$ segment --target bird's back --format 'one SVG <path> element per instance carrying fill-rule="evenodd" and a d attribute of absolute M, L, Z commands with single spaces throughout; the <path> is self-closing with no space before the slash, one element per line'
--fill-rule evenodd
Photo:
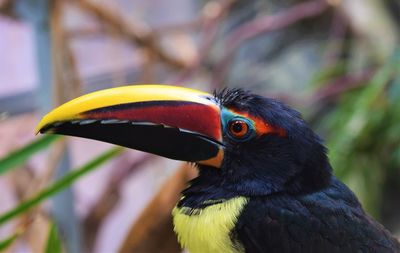
<path fill-rule="evenodd" d="M 232 233 L 233 240 L 242 245 L 246 252 L 341 252 L 400 252 L 399 242 L 381 225 L 375 221 L 364 212 L 353 193 L 334 177 L 329 187 L 319 192 L 297 196 L 283 194 L 272 195 L 268 197 L 252 197 L 243 210 Z"/>

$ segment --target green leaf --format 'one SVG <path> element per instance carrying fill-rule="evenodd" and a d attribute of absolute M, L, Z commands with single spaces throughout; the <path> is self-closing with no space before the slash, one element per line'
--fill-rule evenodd
<path fill-rule="evenodd" d="M 8 155 L 0 160 L 0 175 L 17 166 L 22 164 L 28 160 L 32 155 L 44 149 L 48 146 L 55 141 L 60 138 L 60 136 L 54 135 L 45 135 L 42 137 L 38 138 L 32 142 L 25 146 L 19 149 L 12 152 Z"/>
<path fill-rule="evenodd" d="M 335 64 L 327 67 L 328 68 L 323 69 L 319 72 L 315 74 L 315 75 L 312 79 L 310 85 L 313 89 L 320 87 L 321 87 L 327 84 L 333 79 L 342 76 L 346 74 L 346 63 L 344 62 L 339 62 Z"/>
<path fill-rule="evenodd" d="M 16 233 L 12 235 L 5 239 L 1 241 L 0 242 L 0 252 L 2 252 L 6 250 L 17 238 L 19 234 L 20 233 Z"/>
<path fill-rule="evenodd" d="M 330 149 L 330 159 L 335 169 L 335 175 L 342 179 L 344 178 L 349 171 L 345 165 L 347 159 L 346 157 L 354 152 L 360 144 L 364 136 L 369 136 L 369 128 L 381 122 L 385 114 L 378 114 L 382 110 L 376 110 L 379 104 L 379 99 L 384 97 L 385 89 L 389 83 L 394 71 L 391 64 L 387 64 L 380 69 L 369 82 L 369 84 L 359 91 L 350 93 L 342 98 L 344 98 L 336 110 L 337 117 L 336 122 L 331 128 L 336 133 L 331 135 L 328 141 L 328 145 Z"/>
<path fill-rule="evenodd" d="M 330 152 L 330 161 L 333 166 L 335 175 L 347 184 L 356 194 L 366 210 L 376 218 L 379 216 L 385 180 L 390 175 L 392 168 L 397 169 L 399 163 L 394 150 L 400 143 L 398 123 L 400 119 L 400 90 L 398 86 L 400 81 L 400 54 L 378 69 L 367 85 L 341 95 L 339 104 L 321 119 Z"/>
<path fill-rule="evenodd" d="M 59 237 L 56 226 L 53 223 L 50 224 L 49 234 L 46 247 L 46 253 L 62 253 L 62 243 Z"/>
<path fill-rule="evenodd" d="M 0 225 L 23 213 L 27 211 L 31 208 L 66 188 L 86 174 L 117 155 L 120 154 L 123 149 L 121 147 L 117 147 L 109 150 L 82 166 L 76 169 L 72 169 L 69 173 L 60 179 L 38 193 L 33 197 L 21 203 L 16 207 L 0 216 Z"/>

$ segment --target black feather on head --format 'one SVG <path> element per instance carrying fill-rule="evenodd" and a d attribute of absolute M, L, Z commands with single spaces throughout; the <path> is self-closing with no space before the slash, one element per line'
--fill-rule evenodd
<path fill-rule="evenodd" d="M 238 152 L 241 157 L 235 157 L 235 152 L 231 153 L 231 159 L 242 160 L 241 164 L 244 168 L 247 164 L 243 161 L 248 157 L 252 160 L 251 165 L 254 168 L 247 168 L 247 172 L 258 178 L 263 178 L 273 176 L 275 183 L 270 183 L 278 190 L 301 192 L 316 190 L 328 184 L 331 176 L 331 169 L 326 154 L 326 149 L 318 135 L 313 132 L 308 125 L 302 118 L 301 114 L 283 103 L 273 99 L 263 97 L 242 89 L 224 89 L 220 92 L 214 94 L 222 106 L 248 112 L 249 114 L 260 118 L 272 126 L 282 128 L 288 136 L 284 137 L 273 135 L 266 135 L 242 144 L 238 148 L 242 148 L 242 152 Z M 228 166 L 232 166 L 233 164 L 228 165 L 229 161 L 226 161 Z M 261 173 L 266 175 L 264 177 L 260 175 Z"/>

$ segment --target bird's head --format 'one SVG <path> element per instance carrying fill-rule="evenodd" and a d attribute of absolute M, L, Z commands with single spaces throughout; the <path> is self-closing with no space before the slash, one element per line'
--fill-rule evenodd
<path fill-rule="evenodd" d="M 246 196 L 265 195 L 281 192 L 300 193 L 315 190 L 325 186 L 330 180 L 331 171 L 326 155 L 326 151 L 318 136 L 308 127 L 298 112 L 277 101 L 260 96 L 238 89 L 227 89 L 213 95 L 191 89 L 161 85 L 139 85 L 108 89 L 88 94 L 73 100 L 55 109 L 44 117 L 37 127 L 37 132 L 70 135 L 98 140 L 148 152 L 174 159 L 197 163 L 199 170 L 198 184 Z"/>
<path fill-rule="evenodd" d="M 323 145 L 321 139 L 313 132 L 302 118 L 300 113 L 276 100 L 264 97 L 239 89 L 226 89 L 214 95 L 222 110 L 223 141 L 225 148 L 225 158 L 221 169 L 230 183 L 226 183 L 232 190 L 250 195 L 266 195 L 279 192 L 295 193 L 302 193 L 317 190 L 327 185 L 331 177 L 331 169 L 326 154 L 326 149 Z"/>

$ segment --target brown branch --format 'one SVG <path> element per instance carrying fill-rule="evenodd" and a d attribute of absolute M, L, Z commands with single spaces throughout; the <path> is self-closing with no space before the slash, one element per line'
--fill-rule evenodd
<path fill-rule="evenodd" d="M 143 52 L 142 69 L 141 73 L 139 78 L 141 83 L 153 83 L 154 78 L 155 74 L 156 62 L 157 57 L 152 50 L 145 49 Z"/>
<path fill-rule="evenodd" d="M 294 24 L 306 18 L 309 18 L 320 14 L 327 10 L 329 6 L 327 2 L 323 0 L 314 0 L 299 4 L 277 14 L 269 16 L 264 16 L 248 22 L 240 26 L 230 33 L 225 41 L 225 49 L 226 51 L 216 68 L 212 84 L 215 88 L 220 85 L 225 77 L 231 61 L 235 53 L 242 44 L 248 40 L 255 37 L 268 32 L 279 30 Z"/>
<path fill-rule="evenodd" d="M 227 15 L 235 0 L 224 0 L 226 1 L 215 2 L 210 2 L 203 7 L 202 13 L 202 17 L 203 23 L 202 27 L 201 36 L 202 40 L 198 50 L 198 57 L 184 70 L 176 77 L 170 82 L 179 84 L 188 79 L 193 75 L 200 66 L 207 56 L 212 47 L 213 43 L 215 40 L 219 27 L 222 22 L 223 18 Z"/>
<path fill-rule="evenodd" d="M 181 191 L 186 187 L 188 181 L 194 177 L 198 172 L 188 164 L 183 164 L 172 177 L 170 177 L 164 185 L 163 185 L 158 193 L 148 205 L 131 228 L 122 245 L 118 252 L 128 252 L 143 253 L 152 252 L 175 253 L 182 252 L 176 238 L 173 228 L 171 213 L 173 208 L 179 200 Z"/>
<path fill-rule="evenodd" d="M 38 206 L 27 212 L 18 219 L 19 224 L 16 228 L 16 233 L 21 235 L 21 236 L 26 242 L 28 247 L 34 252 L 43 252 L 45 247 L 46 239 L 46 233 L 48 230 L 49 219 L 40 206 Z M 25 168 L 18 170 L 11 174 L 14 187 L 15 187 L 15 193 L 19 202 L 21 203 L 42 189 L 44 184 L 48 182 L 54 168 L 48 167 L 44 175 L 35 176 L 32 170 L 29 166 Z M 9 252 L 15 252 L 13 249 Z"/>
<path fill-rule="evenodd" d="M 318 89 L 308 98 L 296 96 L 290 93 L 272 93 L 264 94 L 265 96 L 280 100 L 292 104 L 296 104 L 304 106 L 313 106 L 319 103 L 323 102 L 334 101 L 339 98 L 342 94 L 365 85 L 368 85 L 368 82 L 374 74 L 376 70 L 370 69 L 359 73 L 342 76 L 331 80 L 324 84 Z"/>
<path fill-rule="evenodd" d="M 100 20 L 115 29 L 116 32 L 121 36 L 138 45 L 138 46 L 146 48 L 154 52 L 158 59 L 172 66 L 180 69 L 185 67 L 185 63 L 179 60 L 172 57 L 165 52 L 157 42 L 157 37 L 150 28 L 143 24 L 139 24 L 140 22 L 134 24 L 126 22 L 121 16 L 122 15 L 117 15 L 108 10 L 107 8 L 99 4 L 95 4 L 90 1 L 86 0 L 77 1 L 81 8 L 87 11 L 92 14 Z"/>
<path fill-rule="evenodd" d="M 345 43 L 345 36 L 348 29 L 348 20 L 339 9 L 335 9 L 333 15 L 327 47 L 324 53 L 324 59 L 326 63 L 325 64 L 329 65 L 334 64 L 339 61 L 344 49 Z"/>
<path fill-rule="evenodd" d="M 6 16 L 10 17 L 14 19 L 18 18 L 14 11 L 14 2 L 11 0 L 3 0 L 0 5 L 0 14 Z"/>
<path fill-rule="evenodd" d="M 58 0 L 53 2 L 52 7 L 52 11 L 50 21 L 51 29 L 52 51 L 53 70 L 54 70 L 53 76 L 54 90 L 54 104 L 59 105 L 82 94 L 81 84 L 78 72 L 74 55 L 69 43 L 69 39 L 66 35 L 65 28 L 63 22 L 63 10 L 64 6 L 67 2 L 64 0 Z"/>
<path fill-rule="evenodd" d="M 333 80 L 319 89 L 315 94 L 312 99 L 309 103 L 315 104 L 324 100 L 331 100 L 336 98 L 345 92 L 352 90 L 367 84 L 369 79 L 374 75 L 375 71 L 370 69 L 359 73 L 346 75 Z"/>
<path fill-rule="evenodd" d="M 94 206 L 92 206 L 88 214 L 85 218 L 83 222 L 83 227 L 85 238 L 85 243 L 86 251 L 91 253 L 101 225 L 107 215 L 112 212 L 115 206 L 120 200 L 120 187 L 125 179 L 144 164 L 149 161 L 152 155 L 148 154 L 144 154 L 133 162 L 127 162 L 129 154 L 125 153 L 118 161 L 115 167 L 118 167 L 118 169 L 114 170 L 106 185 L 108 187 L 101 193 L 101 197 Z"/>
<path fill-rule="evenodd" d="M 104 29 L 101 27 L 80 27 L 66 32 L 66 36 L 71 39 L 80 38 L 94 37 L 105 33 L 105 29 Z"/>
<path fill-rule="evenodd" d="M 58 90 L 57 95 L 58 102 L 61 103 L 63 99 L 67 99 L 65 95 L 64 85 L 62 76 L 66 71 L 75 69 L 70 60 L 65 62 L 64 60 L 65 54 L 71 53 L 66 49 L 66 42 L 63 37 L 62 14 L 62 6 L 63 0 L 56 0 L 51 6 L 50 22 L 52 34 L 52 54 L 54 62 L 55 90 Z M 57 142 L 51 150 L 51 155 L 45 173 L 39 177 L 35 177 L 29 169 L 23 170 L 18 170 L 16 175 L 15 182 L 16 192 L 20 202 L 27 199 L 39 191 L 50 180 L 63 153 L 65 148 L 65 141 Z M 46 238 L 49 225 L 49 218 L 43 213 L 41 205 L 25 213 L 21 218 L 22 224 L 26 224 L 21 233 L 24 237 L 29 247 L 35 252 L 43 252 L 45 248 Z M 65 71 L 60 71 L 61 68 Z"/>
<path fill-rule="evenodd" d="M 156 27 L 153 30 L 153 32 L 159 35 L 161 35 L 173 33 L 179 33 L 192 31 L 201 27 L 204 22 L 204 18 L 201 16 L 185 23 L 181 23 L 168 25 Z"/>

